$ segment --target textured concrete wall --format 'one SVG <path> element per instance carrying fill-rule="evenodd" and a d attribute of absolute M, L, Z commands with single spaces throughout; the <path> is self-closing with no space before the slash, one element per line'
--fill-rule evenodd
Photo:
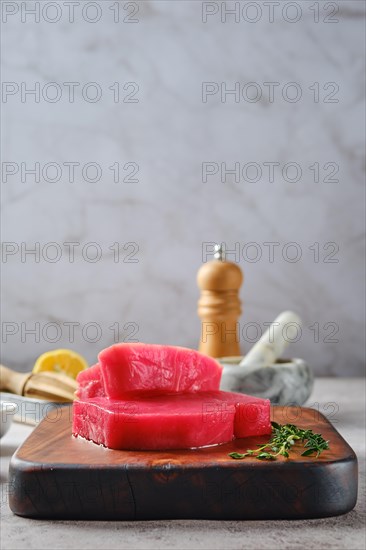
<path fill-rule="evenodd" d="M 26 11 L 38 3 L 8 2 L 3 15 L 3 131 L 3 242 L 3 362 L 27 370 L 41 352 L 53 347 L 73 347 L 93 362 L 99 349 L 120 338 L 197 347 L 201 329 L 196 313 L 196 273 L 210 248 L 204 243 L 223 242 L 244 271 L 243 312 L 240 321 L 241 347 L 247 351 L 263 327 L 283 309 L 293 309 L 303 318 L 303 332 L 288 354 L 306 358 L 318 374 L 360 375 L 364 370 L 363 165 L 363 61 L 364 5 L 360 2 L 311 2 L 283 3 L 272 12 L 264 3 L 238 2 L 240 10 L 232 16 L 226 11 L 236 3 L 175 1 L 119 2 L 100 1 L 72 9 L 63 3 L 40 2 L 36 15 Z"/>

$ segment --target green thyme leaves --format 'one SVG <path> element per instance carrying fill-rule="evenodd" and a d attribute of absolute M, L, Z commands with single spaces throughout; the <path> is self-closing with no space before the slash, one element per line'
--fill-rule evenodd
<path fill-rule="evenodd" d="M 275 460 L 280 455 L 289 458 L 292 447 L 298 442 L 303 443 L 305 449 L 301 456 L 313 456 L 319 457 L 322 451 L 329 449 L 329 441 L 327 441 L 319 434 L 315 433 L 311 430 L 303 430 L 292 424 L 281 425 L 272 421 L 272 437 L 268 443 L 264 445 L 258 445 L 258 449 L 254 450 L 249 449 L 244 453 L 233 452 L 227 455 L 234 459 L 243 459 L 249 456 L 252 456 L 260 460 Z"/>

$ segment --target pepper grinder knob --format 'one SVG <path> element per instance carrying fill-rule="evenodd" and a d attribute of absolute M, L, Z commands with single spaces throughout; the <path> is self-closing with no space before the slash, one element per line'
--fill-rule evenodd
<path fill-rule="evenodd" d="M 198 304 L 198 314 L 201 319 L 201 336 L 198 351 L 215 358 L 240 355 L 240 350 L 238 328 L 238 322 L 241 312 L 241 303 L 239 297 L 239 290 L 243 281 L 243 273 L 239 266 L 234 263 L 226 261 L 222 246 L 216 245 L 214 259 L 202 265 L 197 274 L 197 281 L 201 294 Z"/>

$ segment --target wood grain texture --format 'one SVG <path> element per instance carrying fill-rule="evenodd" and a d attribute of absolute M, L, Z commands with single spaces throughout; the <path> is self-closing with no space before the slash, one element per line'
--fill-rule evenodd
<path fill-rule="evenodd" d="M 37 518 L 80 519 L 189 519 L 295 519 L 324 517 L 346 513 L 354 507 L 357 497 L 357 461 L 355 453 L 323 415 L 312 409 L 285 407 L 272 407 L 272 419 L 281 424 L 291 422 L 304 429 L 309 428 L 330 440 L 330 450 L 323 453 L 319 458 L 301 457 L 301 450 L 293 452 L 291 459 L 280 457 L 277 461 L 265 462 L 248 457 L 244 460 L 232 460 L 227 453 L 234 451 L 242 452 L 268 440 L 268 436 L 236 440 L 228 444 L 196 450 L 143 452 L 110 450 L 73 436 L 71 432 L 72 408 L 67 406 L 53 411 L 40 424 L 13 456 L 10 467 L 10 508 L 18 515 Z"/>

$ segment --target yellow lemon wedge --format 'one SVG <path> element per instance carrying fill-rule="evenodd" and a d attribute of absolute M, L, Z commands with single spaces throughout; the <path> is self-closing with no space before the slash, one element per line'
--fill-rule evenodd
<path fill-rule="evenodd" d="M 33 368 L 32 372 L 37 373 L 45 371 L 60 373 L 67 375 L 74 379 L 75 379 L 79 372 L 87 368 L 88 366 L 87 362 L 80 354 L 68 349 L 56 349 L 42 354 L 37 360 Z"/>

